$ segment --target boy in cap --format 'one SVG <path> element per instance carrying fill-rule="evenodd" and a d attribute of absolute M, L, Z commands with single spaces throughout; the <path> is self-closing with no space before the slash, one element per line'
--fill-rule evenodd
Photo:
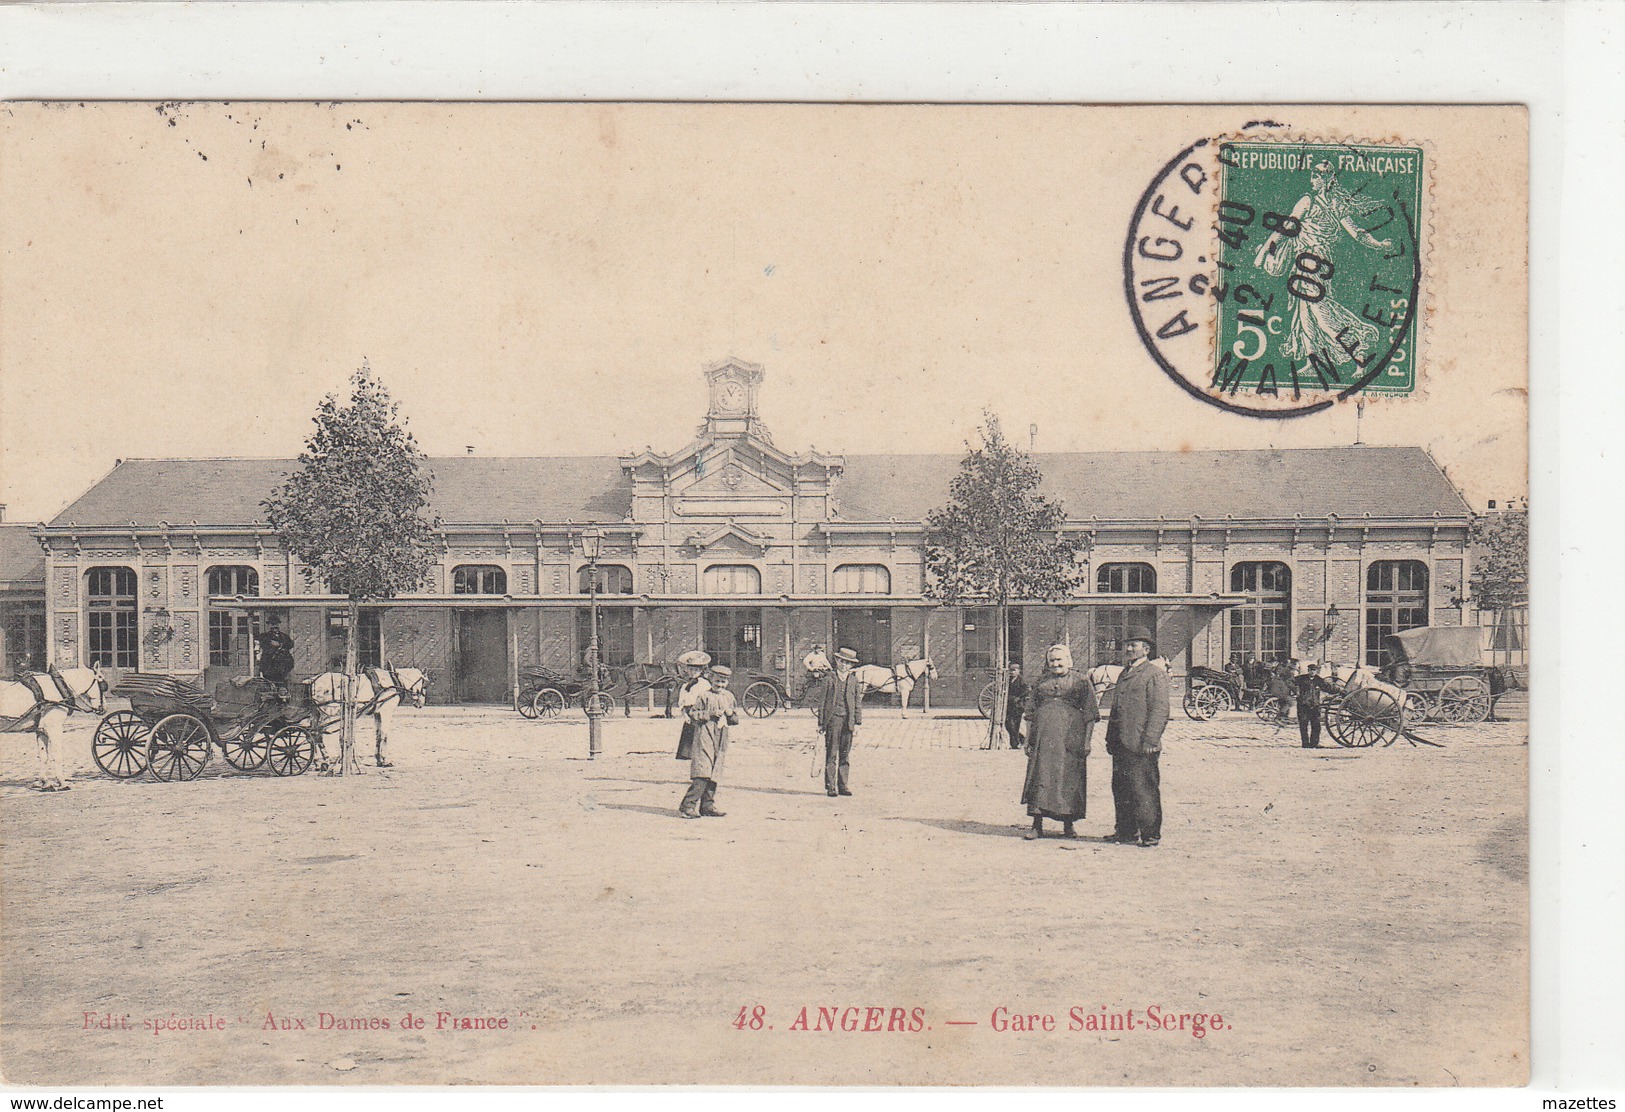
<path fill-rule="evenodd" d="M 1125 642 L 1125 668 L 1115 685 L 1113 707 L 1106 734 L 1107 749 L 1112 759 L 1112 787 L 1116 817 L 1112 841 L 1152 848 L 1160 843 L 1162 817 L 1159 762 L 1162 736 L 1169 717 L 1169 681 L 1167 671 L 1149 661 L 1155 643 L 1149 631 L 1139 626 L 1128 630 Z"/>
<path fill-rule="evenodd" d="M 725 813 L 715 807 L 715 797 L 728 743 L 728 727 L 738 724 L 736 701 L 728 688 L 732 670 L 720 665 L 712 669 L 712 680 L 705 690 L 696 696 L 686 713 L 694 728 L 689 788 L 679 807 L 679 813 L 683 818 L 724 817 Z"/>
<path fill-rule="evenodd" d="M 855 726 L 861 725 L 862 685 L 854 671 L 859 659 L 854 649 L 843 647 L 838 650 L 833 659 L 834 673 L 825 683 L 815 706 L 819 731 L 824 735 L 826 752 L 825 775 L 826 794 L 831 797 L 852 795 L 849 786 L 849 761 Z"/>

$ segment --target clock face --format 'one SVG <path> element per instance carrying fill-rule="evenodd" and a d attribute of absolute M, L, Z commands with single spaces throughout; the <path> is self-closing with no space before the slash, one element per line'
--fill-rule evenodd
<path fill-rule="evenodd" d="M 738 412 L 744 409 L 746 402 L 746 393 L 744 387 L 737 382 L 728 382 L 720 387 L 717 394 L 718 408 L 726 412 Z"/>

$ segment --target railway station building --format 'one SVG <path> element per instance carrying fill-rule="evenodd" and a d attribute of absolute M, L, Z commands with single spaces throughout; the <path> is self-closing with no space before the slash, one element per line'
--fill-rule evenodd
<path fill-rule="evenodd" d="M 738 671 L 769 674 L 798 690 L 803 656 L 815 645 L 853 647 L 865 663 L 893 664 L 930 656 L 940 672 L 929 693 L 933 705 L 968 704 L 994 672 L 994 610 L 938 605 L 925 597 L 923 520 L 946 501 L 961 456 L 790 451 L 777 445 L 760 415 L 763 368 L 729 359 L 704 371 L 708 402 L 696 435 L 674 435 L 675 451 L 592 457 L 433 457 L 439 555 L 422 591 L 362 610 L 362 659 L 425 669 L 435 702 L 508 702 L 526 668 L 580 673 L 589 637 L 590 548 L 597 547 L 600 641 L 606 664 L 664 663 L 697 646 Z M 1193 665 L 1302 656 L 1383 664 L 1385 636 L 1410 627 L 1467 623 L 1469 506 L 1425 450 L 1417 447 L 1357 446 L 1313 449 L 1035 454 L 1047 493 L 1065 504 L 1065 536 L 1085 574 L 1075 597 L 1012 607 L 1009 644 L 1032 669 L 1052 642 L 1069 642 L 1080 667 L 1119 658 L 1128 627 L 1151 626 L 1177 677 Z M 24 599 L 52 661 L 178 675 L 206 683 L 251 670 L 251 635 L 269 611 L 283 613 L 301 676 L 325 670 L 345 639 L 344 600 L 309 580 L 264 521 L 262 504 L 294 466 L 292 459 L 126 459 L 52 520 L 29 531 L 37 568 L 7 589 Z"/>

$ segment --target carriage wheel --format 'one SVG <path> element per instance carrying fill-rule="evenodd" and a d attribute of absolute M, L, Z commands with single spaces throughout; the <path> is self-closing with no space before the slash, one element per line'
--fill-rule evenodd
<path fill-rule="evenodd" d="M 1404 704 L 1404 718 L 1407 723 L 1417 723 L 1426 721 L 1430 716 L 1432 709 L 1426 697 L 1418 692 L 1406 692 Z"/>
<path fill-rule="evenodd" d="M 778 711 L 781 701 L 778 690 L 773 684 L 766 681 L 756 681 L 748 686 L 744 693 L 744 704 L 747 715 L 756 718 L 770 717 Z"/>
<path fill-rule="evenodd" d="M 1259 703 L 1255 711 L 1256 716 L 1262 721 L 1278 727 L 1286 724 L 1290 719 L 1290 711 L 1285 701 L 1272 695 Z"/>
<path fill-rule="evenodd" d="M 1384 691 L 1363 689 L 1350 694 L 1327 713 L 1328 732 L 1338 744 L 1346 747 L 1367 748 L 1377 744 L 1392 745 L 1403 729 L 1403 708 L 1399 700 Z"/>
<path fill-rule="evenodd" d="M 533 720 L 539 717 L 539 711 L 534 701 L 537 692 L 526 692 L 520 694 L 516 701 L 516 709 L 522 717 L 528 720 Z"/>
<path fill-rule="evenodd" d="M 316 735 L 307 727 L 300 725 L 291 725 L 280 730 L 269 738 L 267 764 L 273 774 L 284 777 L 300 775 L 307 771 L 315 761 L 318 747 Z"/>
<path fill-rule="evenodd" d="M 997 682 L 995 681 L 987 684 L 978 695 L 977 708 L 982 717 L 989 720 L 993 720 L 997 699 Z"/>
<path fill-rule="evenodd" d="M 223 738 L 220 743 L 222 755 L 232 767 L 245 772 L 254 771 L 262 767 L 268 757 L 270 748 L 269 735 L 262 729 L 245 730 L 246 736 L 241 735 L 231 738 Z"/>
<path fill-rule="evenodd" d="M 138 715 L 128 710 L 107 714 L 98 724 L 93 737 L 92 752 L 96 764 L 105 773 L 118 779 L 129 779 L 139 775 L 147 769 L 147 723 Z"/>
<path fill-rule="evenodd" d="M 1440 691 L 1437 702 L 1440 720 L 1457 725 L 1464 725 L 1482 722 L 1489 716 L 1492 702 L 1488 684 L 1479 676 L 1457 676 L 1448 681 Z"/>
<path fill-rule="evenodd" d="M 195 716 L 183 713 L 165 716 L 153 726 L 148 739 L 148 767 L 155 778 L 163 781 L 190 780 L 198 777 L 207 761 L 210 750 L 210 734 L 207 725 Z"/>
<path fill-rule="evenodd" d="M 582 697 L 582 707 L 584 711 L 601 716 L 606 716 L 612 713 L 617 708 L 617 703 L 613 695 L 608 692 L 600 690 Z"/>
<path fill-rule="evenodd" d="M 1209 721 L 1229 702 L 1223 689 L 1211 684 L 1203 684 L 1189 690 L 1184 697 L 1183 708 L 1188 717 L 1198 721 Z"/>
<path fill-rule="evenodd" d="M 535 713 L 532 717 L 551 718 L 556 717 L 562 713 L 566 704 L 565 695 L 555 688 L 544 688 L 537 691 L 532 698 L 531 705 Z"/>

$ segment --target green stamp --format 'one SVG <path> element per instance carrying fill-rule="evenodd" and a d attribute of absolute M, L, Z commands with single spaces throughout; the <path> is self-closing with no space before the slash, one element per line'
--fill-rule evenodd
<path fill-rule="evenodd" d="M 1312 396 L 1408 396 L 1416 390 L 1417 327 L 1425 153 L 1421 147 L 1257 140 L 1218 143 L 1216 331 L 1210 392 L 1232 398 L 1245 394 L 1297 399 Z"/>

